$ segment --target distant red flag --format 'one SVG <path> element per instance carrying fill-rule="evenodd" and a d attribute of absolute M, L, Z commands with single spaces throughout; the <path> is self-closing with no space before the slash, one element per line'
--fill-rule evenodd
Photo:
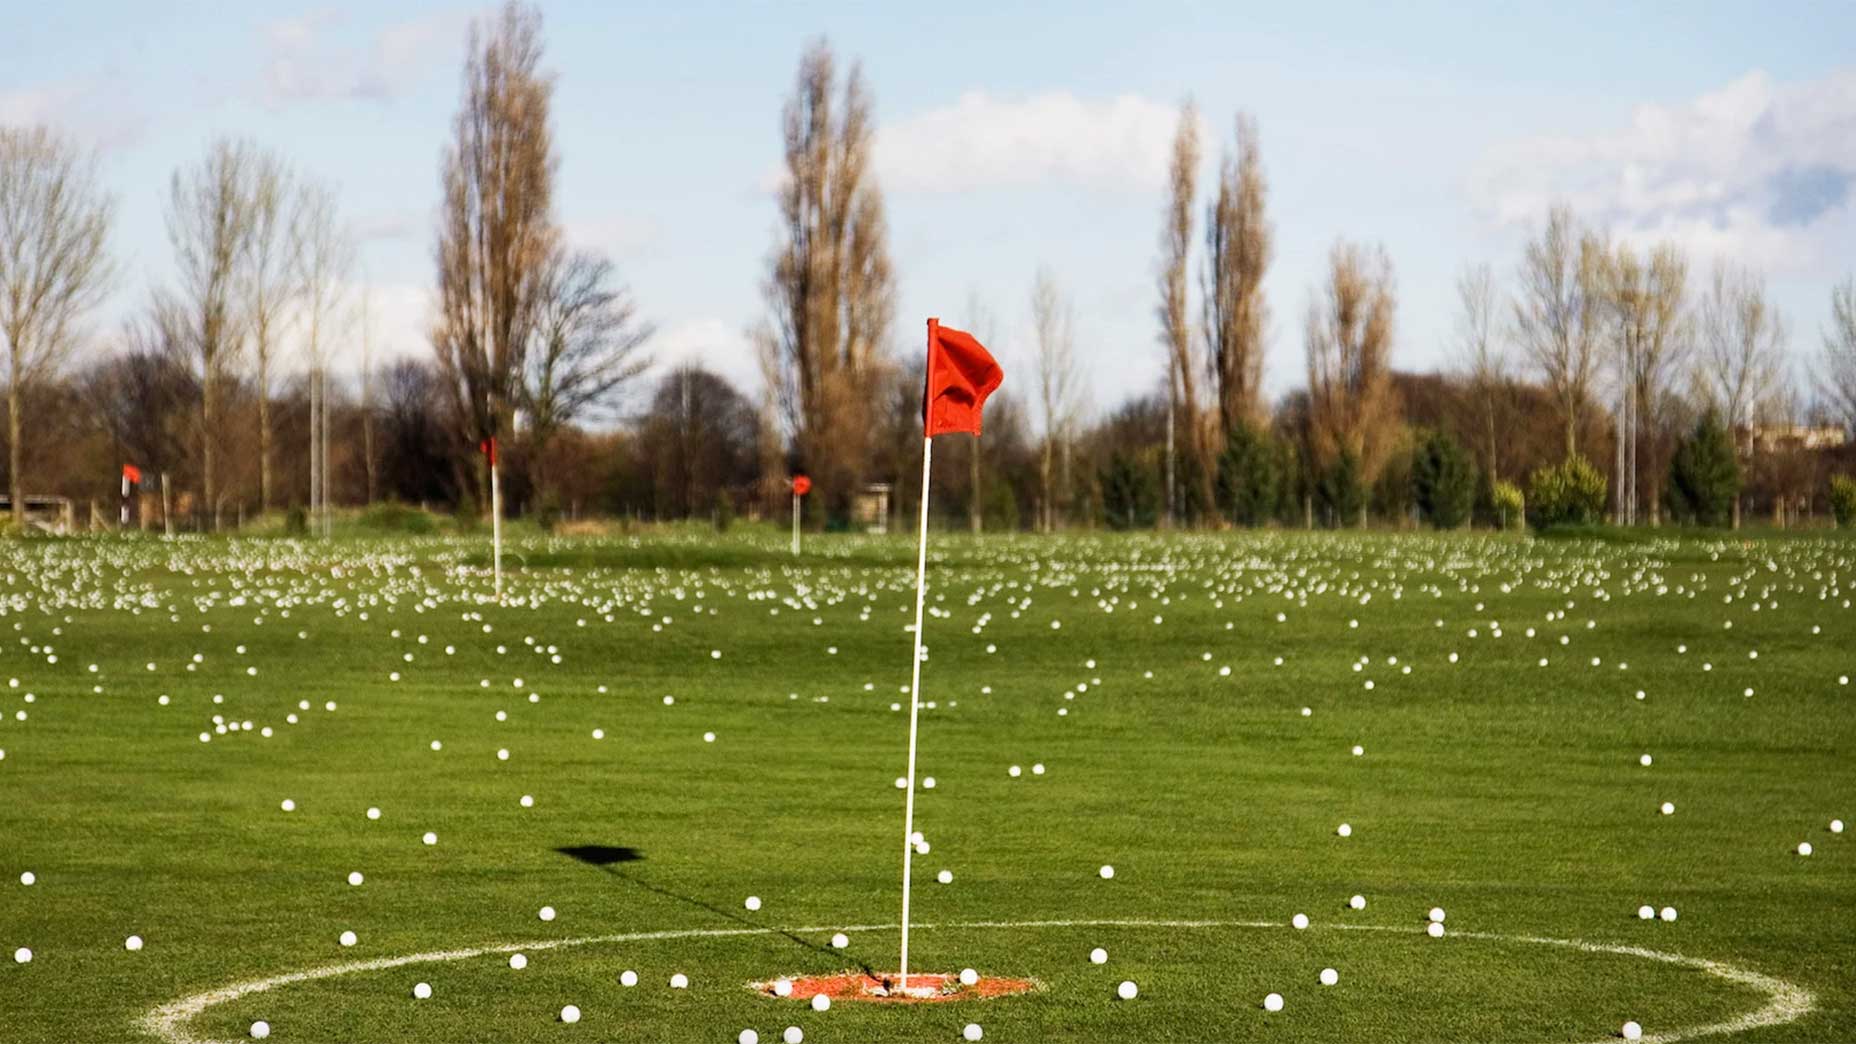
<path fill-rule="evenodd" d="M 951 432 L 980 434 L 984 401 L 1003 381 L 1003 371 L 985 347 L 971 334 L 939 325 L 938 319 L 930 318 L 928 322 L 928 341 L 924 414 L 925 434 L 930 437 Z"/>
<path fill-rule="evenodd" d="M 498 463 L 496 438 L 492 437 L 480 441 L 479 451 L 486 456 L 491 467 L 496 467 Z"/>
<path fill-rule="evenodd" d="M 802 474 L 794 476 L 792 480 L 792 487 L 795 495 L 802 496 L 806 495 L 812 487 L 812 483 L 810 479 L 807 475 Z"/>
<path fill-rule="evenodd" d="M 122 474 L 124 479 L 129 483 L 139 485 L 142 479 L 142 472 L 138 467 L 132 464 L 124 464 L 122 468 Z"/>

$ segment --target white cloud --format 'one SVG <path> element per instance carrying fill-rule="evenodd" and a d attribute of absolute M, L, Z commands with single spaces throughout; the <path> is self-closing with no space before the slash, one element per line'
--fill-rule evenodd
<path fill-rule="evenodd" d="M 1847 252 L 1847 236 L 1856 222 L 1856 71 L 1841 71 L 1817 80 L 1782 84 L 1757 71 L 1681 105 L 1640 105 L 1625 128 L 1593 135 L 1533 138 L 1490 151 L 1470 177 L 1471 196 L 1483 215 L 1502 227 L 1538 224 L 1551 204 L 1564 200 L 1584 217 L 1630 239 L 1667 238 L 1705 255 L 1727 256 L 1772 269 L 1805 269 L 1819 264 L 1840 249 Z"/>
<path fill-rule="evenodd" d="M 695 363 L 726 378 L 742 393 L 751 397 L 760 385 L 759 366 L 755 348 L 741 327 L 716 317 L 703 317 L 662 324 L 645 349 L 652 355 L 654 373 L 661 374 L 683 363 Z"/>
<path fill-rule="evenodd" d="M 351 45 L 328 39 L 343 17 L 330 9 L 268 22 L 261 30 L 265 48 L 260 85 L 264 104 L 275 110 L 297 103 L 330 99 L 359 99 L 388 102 L 409 88 L 425 72 L 459 47 L 475 12 L 467 9 L 441 12 L 389 25 L 364 45 Z"/>
<path fill-rule="evenodd" d="M 1064 183 L 1091 188 L 1146 190 L 1164 186 L 1171 144 L 1178 122 L 1178 108 L 1135 95 L 1088 101 L 1066 91 L 1051 91 L 1017 99 L 998 98 L 983 91 L 970 91 L 948 106 L 933 109 L 880 128 L 876 143 L 876 165 L 885 190 L 916 191 L 959 191 L 976 188 Z"/>
<path fill-rule="evenodd" d="M 87 77 L 0 91 L 0 125 L 15 126 L 43 125 L 68 132 L 87 145 L 106 150 L 134 145 L 140 140 L 150 124 L 148 116 L 122 87 L 94 77 Z"/>

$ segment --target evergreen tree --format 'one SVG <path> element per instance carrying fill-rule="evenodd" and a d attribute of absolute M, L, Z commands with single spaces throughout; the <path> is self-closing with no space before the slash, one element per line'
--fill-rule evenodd
<path fill-rule="evenodd" d="M 1415 446 L 1413 463 L 1413 485 L 1418 508 L 1429 523 L 1437 529 L 1456 529 L 1468 518 L 1476 492 L 1476 474 L 1468 454 L 1456 440 L 1444 432 L 1432 432 Z"/>
<path fill-rule="evenodd" d="M 1678 519 L 1713 526 L 1725 525 L 1731 518 L 1733 501 L 1740 491 L 1742 481 L 1732 437 L 1711 410 L 1703 416 L 1692 433 L 1678 448 L 1671 462 L 1669 486 L 1665 498 L 1672 515 Z"/>

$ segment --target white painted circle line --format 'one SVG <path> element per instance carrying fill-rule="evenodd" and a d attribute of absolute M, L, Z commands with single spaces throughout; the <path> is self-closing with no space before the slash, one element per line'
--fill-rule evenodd
<path fill-rule="evenodd" d="M 332 964 L 227 985 L 180 998 L 149 1010 L 136 1021 L 137 1028 L 169 1044 L 238 1044 L 193 1036 L 186 1025 L 209 1008 L 288 985 L 418 964 L 459 961 L 488 955 L 617 943 L 765 935 L 899 931 L 899 924 L 877 925 L 664 930 L 528 941 Z M 1586 952 L 1629 956 L 1683 966 L 1767 994 L 1767 1004 L 1730 1020 L 1643 1037 L 1644 1044 L 1670 1044 L 1699 1037 L 1743 1032 L 1790 1023 L 1815 1009 L 1815 995 L 1795 984 L 1732 964 L 1638 947 L 1543 937 L 1457 931 L 1450 938 L 1558 946 Z M 1287 928 L 1286 924 L 1270 921 L 1085 919 L 1081 920 L 981 921 L 913 925 L 914 930 L 1006 930 L 1054 928 Z M 1330 924 L 1319 927 L 1347 930 L 1416 932 L 1420 929 L 1381 925 Z"/>

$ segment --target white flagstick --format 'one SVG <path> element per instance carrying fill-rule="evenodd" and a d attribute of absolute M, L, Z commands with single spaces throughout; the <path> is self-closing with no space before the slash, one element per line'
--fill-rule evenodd
<path fill-rule="evenodd" d="M 500 603 L 502 590 L 501 563 L 502 553 L 501 541 L 502 515 L 499 466 L 496 457 L 496 447 L 492 441 L 491 452 L 491 472 L 493 527 L 493 555 L 494 587 L 496 600 Z"/>
<path fill-rule="evenodd" d="M 901 925 L 900 988 L 906 990 L 907 982 L 910 912 L 910 897 L 913 844 L 913 806 L 916 772 L 917 728 L 920 700 L 919 686 L 922 656 L 926 542 L 928 514 L 932 436 L 925 436 L 922 477 L 916 602 L 910 695 L 909 740 L 905 810 L 903 886 Z"/>
<path fill-rule="evenodd" d="M 800 554 L 800 524 L 801 502 L 800 495 L 796 490 L 793 494 L 792 509 L 793 522 L 792 553 L 796 556 Z"/>

